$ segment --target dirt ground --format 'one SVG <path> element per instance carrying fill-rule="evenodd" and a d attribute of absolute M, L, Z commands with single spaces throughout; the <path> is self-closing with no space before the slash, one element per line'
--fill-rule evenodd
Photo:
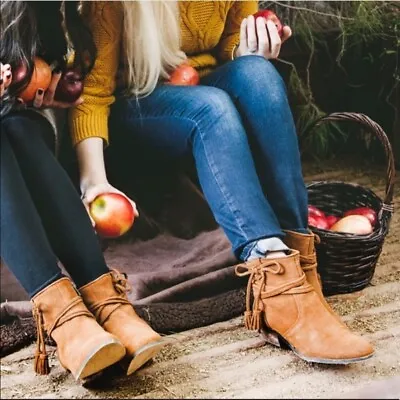
<path fill-rule="evenodd" d="M 34 344 L 1 360 L 1 398 L 212 398 L 400 398 L 400 212 L 396 212 L 392 220 L 391 229 L 386 241 L 371 286 L 358 293 L 330 297 L 328 301 L 343 318 L 347 325 L 372 341 L 376 350 L 375 356 L 366 362 L 345 366 L 325 366 L 309 364 L 299 359 L 289 351 L 275 348 L 265 343 L 257 334 L 244 329 L 241 317 L 228 321 L 189 331 L 169 335 L 170 342 L 151 364 L 141 370 L 133 376 L 127 377 L 116 367 L 106 371 L 102 379 L 85 387 L 75 382 L 71 375 L 62 369 L 53 354 L 51 358 L 52 370 L 49 376 L 35 376 L 32 366 Z M 364 166 L 338 169 L 337 164 L 324 164 L 324 168 L 314 165 L 305 165 L 306 180 L 334 179 L 356 182 L 372 188 L 381 196 L 384 189 L 384 170 L 375 168 L 371 171 Z M 396 210 L 400 208 L 400 195 L 395 198 Z"/>

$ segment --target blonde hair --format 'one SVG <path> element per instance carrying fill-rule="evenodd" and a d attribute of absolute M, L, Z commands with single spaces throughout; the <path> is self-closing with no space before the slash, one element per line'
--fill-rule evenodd
<path fill-rule="evenodd" d="M 125 76 L 127 87 L 127 93 L 137 96 L 144 96 L 150 94 L 155 88 L 160 79 L 168 79 L 170 72 L 186 58 L 185 54 L 180 50 L 180 34 L 177 1 L 165 0 L 154 1 L 146 0 L 126 1 L 122 1 L 124 16 L 124 37 L 123 50 L 125 57 Z"/>

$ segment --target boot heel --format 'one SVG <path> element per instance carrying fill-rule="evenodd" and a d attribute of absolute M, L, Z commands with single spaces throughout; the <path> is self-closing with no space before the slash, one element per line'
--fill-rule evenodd
<path fill-rule="evenodd" d="M 74 376 L 76 380 L 83 380 L 88 377 L 92 376 L 121 360 L 125 355 L 125 349 L 120 342 L 112 339 L 109 343 L 104 344 L 93 351 L 84 361 L 81 366 L 79 370 Z"/>
<path fill-rule="evenodd" d="M 126 372 L 126 375 L 130 375 L 136 371 L 153 358 L 158 354 L 162 347 L 166 345 L 167 341 L 162 340 L 147 344 L 134 353 L 133 357 L 124 359 L 121 363 L 121 365 Z"/>
<path fill-rule="evenodd" d="M 279 336 L 276 332 L 264 327 L 262 327 L 259 331 L 260 334 L 266 341 L 267 342 L 277 347 L 283 347 L 280 340 L 280 334 Z"/>

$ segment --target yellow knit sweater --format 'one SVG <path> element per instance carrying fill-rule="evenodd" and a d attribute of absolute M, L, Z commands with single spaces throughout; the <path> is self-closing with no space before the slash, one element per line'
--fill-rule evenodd
<path fill-rule="evenodd" d="M 123 12 L 119 2 L 110 1 L 85 2 L 86 6 L 84 16 L 92 32 L 98 54 L 93 70 L 86 78 L 83 96 L 84 100 L 83 104 L 71 110 L 69 114 L 70 129 L 74 145 L 89 137 L 101 137 L 108 145 L 108 118 L 111 104 L 115 101 L 115 95 L 117 70 L 121 64 L 120 55 L 120 50 L 122 38 Z M 232 50 L 239 41 L 239 33 L 241 21 L 247 16 L 256 12 L 258 8 L 258 1 L 216 1 L 201 0 L 197 1 L 179 1 L 180 21 L 182 50 L 187 54 L 191 64 L 199 70 L 202 76 L 214 68 L 219 64 L 231 59 Z"/>

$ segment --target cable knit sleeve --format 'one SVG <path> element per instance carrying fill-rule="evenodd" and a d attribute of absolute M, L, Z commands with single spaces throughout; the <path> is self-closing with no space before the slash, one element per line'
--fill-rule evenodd
<path fill-rule="evenodd" d="M 99 1 L 84 2 L 83 16 L 92 33 L 97 50 L 97 57 L 93 69 L 85 78 L 83 95 L 84 103 L 70 110 L 69 115 L 69 123 L 73 146 L 88 137 L 101 137 L 108 145 L 108 118 L 111 104 L 115 101 L 114 93 L 116 86 L 116 79 L 119 63 L 122 28 L 123 12 L 119 2 Z"/>
<path fill-rule="evenodd" d="M 218 59 L 223 62 L 231 60 L 233 48 L 239 43 L 240 33 L 240 26 L 243 19 L 258 11 L 258 1 L 233 1 L 232 2 L 227 18 L 222 36 L 218 46 Z"/>

